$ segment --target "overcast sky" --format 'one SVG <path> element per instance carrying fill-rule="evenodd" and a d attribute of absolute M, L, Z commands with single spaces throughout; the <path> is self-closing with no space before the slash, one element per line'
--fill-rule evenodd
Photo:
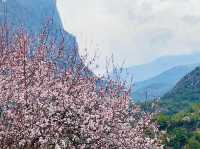
<path fill-rule="evenodd" d="M 148 62 L 157 57 L 164 55 L 182 54 L 200 51 L 200 0 L 57 0 L 59 9 L 65 29 L 76 36 L 80 47 L 80 53 L 82 53 L 82 49 L 87 48 L 91 56 L 98 48 L 100 57 L 98 62 L 104 67 L 106 56 L 110 57 L 113 52 L 115 59 L 120 65 L 124 59 L 127 66 L 129 66 Z M 104 68 L 102 67 L 97 71 L 101 72 Z"/>

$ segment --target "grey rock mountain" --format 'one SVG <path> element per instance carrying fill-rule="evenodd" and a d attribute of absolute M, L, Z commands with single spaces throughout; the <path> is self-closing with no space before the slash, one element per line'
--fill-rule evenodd
<path fill-rule="evenodd" d="M 60 38 L 61 36 L 61 31 L 64 37 L 65 41 L 64 58 L 61 59 L 63 60 L 59 60 L 59 64 L 67 66 L 66 61 L 66 60 L 70 55 L 74 55 L 74 53 L 77 57 L 77 60 L 80 60 L 80 58 L 77 51 L 78 47 L 75 37 L 64 30 L 58 11 L 56 5 L 56 0 L 5 0 L 7 1 L 0 0 L 0 23 L 7 22 L 13 27 L 13 26 L 17 26 L 21 25 L 31 33 L 33 34 L 38 33 L 42 30 L 43 26 L 47 22 L 49 18 L 53 20 L 52 22 L 49 26 L 50 29 L 55 31 L 52 34 L 50 31 L 49 35 L 55 37 Z"/>

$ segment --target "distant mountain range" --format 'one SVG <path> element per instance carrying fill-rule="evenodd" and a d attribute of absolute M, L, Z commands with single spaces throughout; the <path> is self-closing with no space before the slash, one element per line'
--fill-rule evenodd
<path fill-rule="evenodd" d="M 173 87 L 179 80 L 196 67 L 200 65 L 200 53 L 194 53 L 192 54 L 184 55 L 164 56 L 157 59 L 149 63 L 130 67 L 126 68 L 122 68 L 118 73 L 122 80 L 126 80 L 129 84 L 132 76 L 134 83 L 133 81 L 134 84 L 132 92 L 132 98 L 137 101 L 151 100 L 156 98 L 161 97 L 166 93 L 173 88 Z M 114 80 L 115 79 L 115 75 L 113 75 Z"/>
<path fill-rule="evenodd" d="M 133 88 L 133 96 L 132 94 L 133 99 L 138 101 L 156 99 L 163 96 L 166 93 L 172 89 L 181 78 L 190 72 L 198 66 L 200 65 L 198 64 L 194 64 L 192 65 L 176 66 L 148 80 L 143 81 L 141 82 L 137 82 Z"/>
<path fill-rule="evenodd" d="M 194 70 L 185 76 L 176 84 L 174 88 L 164 95 L 161 99 L 161 106 L 164 112 L 169 113 L 175 113 L 180 111 L 183 110 L 188 107 L 192 104 L 196 103 L 200 103 L 200 67 L 196 67 Z"/>
<path fill-rule="evenodd" d="M 132 76 L 135 82 L 139 82 L 147 80 L 159 75 L 164 72 L 169 70 L 177 66 L 181 66 L 193 64 L 200 64 L 200 53 L 196 53 L 194 54 L 182 55 L 168 56 L 164 56 L 157 59 L 149 63 L 135 66 L 127 67 L 129 68 L 124 68 L 121 74 L 119 75 L 123 78 L 121 79 L 127 80 L 131 78 L 127 76 Z"/>

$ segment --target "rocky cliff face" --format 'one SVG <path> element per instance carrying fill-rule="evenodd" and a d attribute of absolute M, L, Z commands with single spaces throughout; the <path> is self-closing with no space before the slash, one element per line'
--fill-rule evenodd
<path fill-rule="evenodd" d="M 61 32 L 63 33 L 65 40 L 64 58 L 61 60 L 59 60 L 59 64 L 63 64 L 67 67 L 66 60 L 69 56 L 70 55 L 74 55 L 76 52 L 77 60 L 78 61 L 80 61 L 80 58 L 77 52 L 78 47 L 77 44 L 75 37 L 64 30 L 56 5 L 56 0 L 0 0 L 0 23 L 4 22 L 5 20 L 10 24 L 13 26 L 17 26 L 22 25 L 31 33 L 37 33 L 41 31 L 42 27 L 42 25 L 46 23 L 49 18 L 51 18 L 53 23 L 50 25 L 50 29 L 55 31 L 53 33 L 49 33 L 51 37 L 52 36 L 60 38 L 61 36 Z"/>

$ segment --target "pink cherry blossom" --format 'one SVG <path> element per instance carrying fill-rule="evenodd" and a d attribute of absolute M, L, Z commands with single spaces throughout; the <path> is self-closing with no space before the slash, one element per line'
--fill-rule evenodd
<path fill-rule="evenodd" d="M 64 74 L 57 73 L 57 67 L 52 60 L 47 60 L 46 53 L 53 47 L 55 51 L 59 49 L 58 45 L 49 46 L 49 42 L 45 43 L 46 34 L 41 34 L 35 37 L 31 37 L 22 29 L 14 31 L 9 31 L 0 25 L 0 70 L 11 73 L 0 73 L 0 148 L 4 149 L 11 148 L 65 148 L 78 148 L 82 149 L 86 148 L 141 149 L 154 149 L 159 148 L 159 141 L 153 136 L 149 136 L 145 133 L 148 129 L 155 135 L 157 131 L 157 126 L 151 121 L 152 115 L 147 113 L 142 112 L 138 106 L 131 102 L 126 89 L 120 82 L 115 82 L 111 80 L 106 80 L 107 83 L 101 86 L 97 86 L 97 82 L 99 78 L 92 75 L 82 75 L 85 67 L 81 62 L 70 66 L 80 69 L 68 68 Z M 29 58 L 27 53 L 30 49 L 35 51 L 34 57 Z M 9 37 L 4 36 L 5 32 L 9 32 Z M 6 45 L 7 37 L 10 42 Z"/>

